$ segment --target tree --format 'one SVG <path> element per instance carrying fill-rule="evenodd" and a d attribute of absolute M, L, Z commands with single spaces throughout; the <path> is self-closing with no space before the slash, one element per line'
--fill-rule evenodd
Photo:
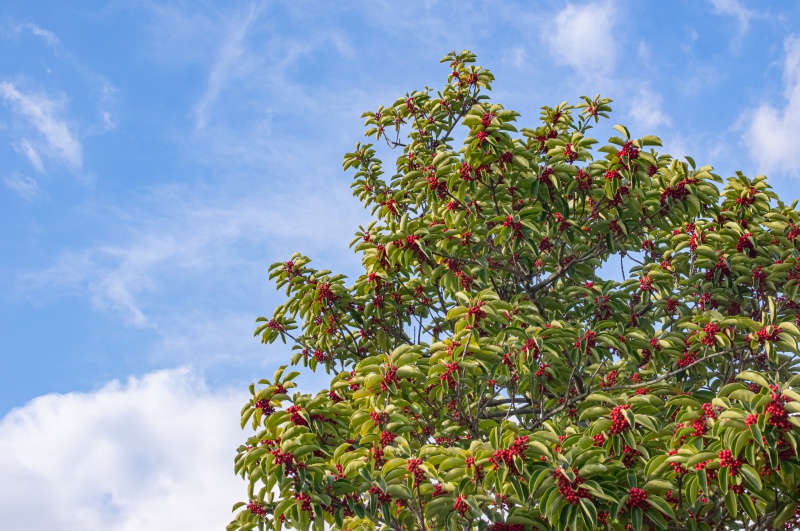
<path fill-rule="evenodd" d="M 514 123 L 519 114 L 489 100 L 492 73 L 474 64 L 475 56 L 467 51 L 444 57 L 451 71 L 442 92 L 416 91 L 366 116 L 367 136 L 401 152 L 387 181 L 375 145 L 360 144 L 344 158 L 344 169 L 356 170 L 353 189 L 375 218 L 350 245 L 361 255 L 364 272 L 351 284 L 299 254 L 270 268 L 270 275 L 289 298 L 255 329 L 265 344 L 279 339 L 293 343 L 292 363 L 331 373 L 330 388 L 314 394 L 289 394 L 298 373 L 279 368 L 272 380 L 261 380 L 242 412 L 242 427 L 249 422 L 257 432 L 239 449 L 234 469 L 249 481 L 249 501 L 233 507 L 238 513 L 228 529 L 405 530 L 774 529 L 798 524 L 800 418 L 798 258 L 799 212 L 781 202 L 762 176 L 750 179 L 739 173 L 723 182 L 711 168 L 656 152 L 661 142 L 654 136 L 632 137 L 623 125 L 599 150 L 587 132 L 611 111 L 609 98 L 582 98 L 581 104 L 543 107 L 539 126 L 517 130 Z M 600 266 L 618 259 L 632 266 L 617 279 L 600 277 Z M 458 124 L 466 127 L 464 145 L 456 150 L 453 138 Z"/>

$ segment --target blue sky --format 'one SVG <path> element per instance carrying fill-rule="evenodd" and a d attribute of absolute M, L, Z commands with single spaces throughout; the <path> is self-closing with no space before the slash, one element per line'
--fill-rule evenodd
<path fill-rule="evenodd" d="M 244 489 L 230 473 L 234 448 L 244 437 L 235 422 L 247 386 L 287 359 L 285 346 L 262 347 L 252 336 L 254 317 L 269 314 L 281 298 L 266 281 L 268 265 L 300 250 L 328 269 L 354 273 L 358 264 L 346 245 L 366 215 L 352 195 L 340 160 L 363 135 L 361 114 L 416 88 L 442 86 L 448 69 L 437 61 L 450 50 L 471 49 L 496 76 L 493 98 L 533 121 L 540 107 L 599 93 L 615 99 L 613 122 L 627 124 L 634 135 L 659 134 L 668 152 L 713 165 L 721 175 L 766 173 L 779 194 L 789 202 L 800 195 L 800 3 L 723 0 L 664 2 L 446 1 L 282 2 L 6 1 L 0 9 L 0 456 L 0 477 L 16 478 L 0 486 L 0 519 L 13 529 L 119 529 L 221 529 Z M 309 389 L 324 385 L 324 379 L 307 377 L 300 384 Z"/>

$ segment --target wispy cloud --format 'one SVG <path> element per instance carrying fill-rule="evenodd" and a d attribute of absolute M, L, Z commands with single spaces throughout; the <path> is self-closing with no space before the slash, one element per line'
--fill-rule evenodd
<path fill-rule="evenodd" d="M 129 239 L 120 236 L 120 241 L 65 253 L 48 269 L 23 274 L 18 280 L 17 287 L 28 293 L 52 293 L 67 290 L 89 296 L 97 309 L 118 313 L 130 326 L 159 328 L 161 321 L 148 315 L 147 307 L 156 306 L 155 313 L 165 311 L 158 304 L 183 282 L 208 286 L 206 291 L 194 289 L 198 294 L 213 295 L 215 287 L 225 282 L 243 282 L 242 278 L 226 278 L 232 270 L 244 268 L 256 283 L 266 265 L 255 258 L 268 250 L 272 256 L 288 256 L 298 249 L 312 254 L 335 246 L 342 251 L 358 224 L 361 213 L 344 191 L 319 189 L 315 192 L 302 185 L 290 195 L 276 192 L 256 200 L 250 198 L 215 204 L 208 200 L 200 203 L 181 197 L 182 190 L 162 191 L 163 195 L 149 204 L 143 218 L 131 223 Z M 185 296 L 181 301 L 168 303 L 167 313 L 174 313 L 181 303 L 180 312 L 191 311 L 194 299 Z M 106 221 L 119 224 L 120 219 Z M 250 249 L 261 249 L 255 255 Z"/>
<path fill-rule="evenodd" d="M 800 110 L 800 36 L 791 36 L 784 41 L 785 58 L 783 68 L 783 78 L 785 105 L 777 107 L 764 102 L 754 110 L 745 112 L 743 120 L 747 125 L 743 141 L 748 146 L 751 159 L 757 163 L 759 172 L 772 172 L 789 175 L 800 175 Z"/>
<path fill-rule="evenodd" d="M 41 38 L 56 52 L 62 52 L 62 47 L 61 42 L 57 35 L 51 31 L 40 27 L 38 25 L 31 23 L 26 23 L 22 24 L 18 24 L 14 29 L 16 33 L 20 33 L 24 31 L 28 31 L 33 35 Z"/>
<path fill-rule="evenodd" d="M 642 85 L 637 92 L 631 97 L 628 115 L 632 118 L 636 125 L 650 131 L 646 134 L 652 134 L 655 129 L 664 126 L 669 126 L 672 122 L 670 116 L 663 110 L 663 98 L 661 94 L 654 91 L 646 85 Z"/>
<path fill-rule="evenodd" d="M 739 0 L 710 0 L 713 5 L 715 13 L 722 15 L 732 16 L 737 19 L 740 35 L 745 34 L 749 30 L 750 21 L 758 15 L 758 13 L 743 6 Z"/>
<path fill-rule="evenodd" d="M 82 146 L 76 135 L 62 117 L 63 103 L 44 94 L 21 90 L 16 84 L 4 80 L 0 85 L 0 97 L 6 104 L 25 124 L 21 129 L 21 134 L 37 133 L 38 139 L 32 140 L 24 137 L 19 141 L 26 155 L 37 170 L 42 171 L 41 153 L 45 154 L 48 158 L 61 161 L 73 169 L 80 169 L 83 161 Z"/>
<path fill-rule="evenodd" d="M 12 36 L 16 38 L 26 35 L 31 35 L 44 42 L 50 49 L 53 56 L 59 59 L 60 64 L 66 65 L 81 77 L 86 94 L 93 98 L 98 112 L 93 124 L 87 119 L 86 121 L 89 125 L 84 133 L 89 134 L 103 133 L 115 128 L 116 126 L 112 111 L 115 106 L 117 90 L 108 78 L 90 67 L 83 61 L 65 48 L 60 38 L 52 31 L 29 22 L 14 25 L 5 31 L 5 36 Z"/>
<path fill-rule="evenodd" d="M 35 179 L 27 176 L 15 173 L 4 179 L 5 186 L 16 193 L 25 200 L 32 201 L 39 197 L 41 195 L 41 191 Z"/>
<path fill-rule="evenodd" d="M 111 528 L 122 531 L 189 529 L 200 531 L 222 529 L 229 520 L 231 505 L 246 496 L 246 485 L 232 472 L 232 454 L 248 435 L 238 427 L 238 412 L 247 397 L 242 392 L 207 389 L 204 379 L 187 368 L 160 371 L 122 382 L 114 381 L 94 392 L 44 395 L 0 419 L 0 512 L 5 530 L 57 529 L 67 531 L 98 531 Z M 53 433 L 59 434 L 57 443 L 53 443 Z"/>
<path fill-rule="evenodd" d="M 579 5 L 569 4 L 555 16 L 555 27 L 552 33 L 544 33 L 544 38 L 555 60 L 559 64 L 570 66 L 580 75 L 592 79 L 605 78 L 614 70 L 619 47 L 615 31 L 616 11 L 615 5 L 607 0 Z"/>
<path fill-rule="evenodd" d="M 44 173 L 44 166 L 40 156 L 37 150 L 27 137 L 20 140 L 18 147 L 21 152 L 26 156 L 33 167 L 36 170 L 40 173 Z"/>
<path fill-rule="evenodd" d="M 521 46 L 518 46 L 511 49 L 504 51 L 503 56 L 503 61 L 514 66 L 518 68 L 522 68 L 526 63 L 526 57 L 527 53 L 525 48 Z"/>
<path fill-rule="evenodd" d="M 232 23 L 228 34 L 222 44 L 217 57 L 212 67 L 208 78 L 206 90 L 197 103 L 194 110 L 196 128 L 203 129 L 206 125 L 208 112 L 218 99 L 221 92 L 230 81 L 231 70 L 241 67 L 240 63 L 245 53 L 245 40 L 249 31 L 261 12 L 263 4 L 252 4 L 243 19 L 237 19 Z"/>

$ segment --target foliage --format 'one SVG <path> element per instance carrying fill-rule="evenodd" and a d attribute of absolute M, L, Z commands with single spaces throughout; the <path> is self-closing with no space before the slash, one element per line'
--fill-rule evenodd
<path fill-rule="evenodd" d="M 651 135 L 633 139 L 623 125 L 599 150 L 587 132 L 611 111 L 608 98 L 584 98 L 578 106 L 543 107 L 538 127 L 516 129 L 517 113 L 490 101 L 491 72 L 475 65 L 471 52 L 453 53 L 442 59 L 452 68 L 442 92 L 416 91 L 365 116 L 369 135 L 402 153 L 388 182 L 373 144 L 360 144 L 344 158 L 344 168 L 356 170 L 353 189 L 376 219 L 351 244 L 361 256 L 364 272 L 349 286 L 344 276 L 313 268 L 305 255 L 271 266 L 271 276 L 289 297 L 256 331 L 264 343 L 288 339 L 296 350 L 291 362 L 332 374 L 330 388 L 313 395 L 290 394 L 297 372 L 277 371 L 272 380 L 261 380 L 242 412 L 242 427 L 249 423 L 258 432 L 239 448 L 234 470 L 248 480 L 250 502 L 238 504 L 230 529 L 403 530 L 772 529 L 795 525 L 800 467 L 798 460 L 800 393 L 798 363 L 798 211 L 780 201 L 762 176 L 750 179 L 738 173 L 724 184 L 711 168 L 658 153 L 659 140 Z M 622 258 L 635 265 L 618 280 L 600 277 L 600 266 Z M 466 138 L 458 151 L 452 146 L 456 125 L 466 126 Z"/>

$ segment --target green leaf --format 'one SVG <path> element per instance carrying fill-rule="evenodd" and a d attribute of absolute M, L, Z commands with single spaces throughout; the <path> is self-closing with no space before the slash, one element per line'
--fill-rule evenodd
<path fill-rule="evenodd" d="M 578 476 L 583 478 L 588 477 L 595 474 L 601 473 L 605 473 L 608 469 L 604 464 L 600 463 L 591 463 L 583 466 L 578 472 Z"/>
<path fill-rule="evenodd" d="M 646 500 L 648 504 L 666 515 L 673 520 L 675 517 L 674 513 L 670 505 L 665 501 L 661 498 L 657 496 L 648 496 Z"/>
<path fill-rule="evenodd" d="M 635 530 L 642 530 L 643 513 L 642 509 L 638 507 L 631 508 L 631 522 Z"/>
<path fill-rule="evenodd" d="M 586 401 L 594 401 L 605 402 L 615 406 L 619 404 L 614 397 L 607 393 L 603 392 L 594 392 L 585 398 Z"/>
<path fill-rule="evenodd" d="M 778 529 L 782 529 L 784 524 L 793 516 L 795 512 L 797 507 L 797 503 L 788 503 L 778 512 L 774 519 L 772 524 L 773 528 Z"/>
<path fill-rule="evenodd" d="M 613 128 L 618 131 L 622 134 L 624 135 L 625 140 L 630 140 L 630 134 L 628 130 L 625 126 L 618 124 L 617 124 L 613 126 Z"/>
<path fill-rule="evenodd" d="M 643 490 L 650 492 L 661 490 L 669 490 L 676 489 L 675 485 L 668 481 L 660 479 L 652 479 L 643 486 Z"/>
<path fill-rule="evenodd" d="M 755 491 L 759 491 L 763 488 L 761 480 L 758 473 L 748 464 L 743 464 L 740 469 L 740 472 L 744 478 L 752 487 Z"/>
<path fill-rule="evenodd" d="M 769 383 L 764 377 L 757 373 L 750 371 L 743 371 L 736 376 L 737 379 L 743 379 L 751 381 L 758 384 L 763 387 L 769 387 Z"/>
<path fill-rule="evenodd" d="M 731 517 L 736 518 L 738 513 L 738 505 L 737 501 L 736 494 L 733 490 L 728 490 L 725 496 L 725 505 Z"/>
<path fill-rule="evenodd" d="M 592 502 L 585 498 L 580 498 L 580 504 L 582 508 L 587 519 L 587 522 L 596 523 L 598 514 L 596 508 Z"/>
<path fill-rule="evenodd" d="M 662 142 L 658 137 L 651 135 L 645 135 L 640 140 L 642 146 L 662 146 Z"/>

